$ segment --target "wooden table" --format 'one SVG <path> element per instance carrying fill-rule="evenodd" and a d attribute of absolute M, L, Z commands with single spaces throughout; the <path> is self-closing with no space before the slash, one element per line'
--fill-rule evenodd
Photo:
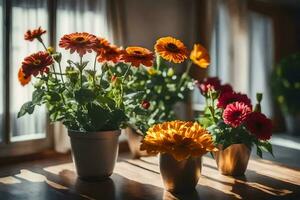
<path fill-rule="evenodd" d="M 300 199 L 300 170 L 292 169 L 282 165 L 259 159 L 251 159 L 245 177 L 235 179 L 231 177 L 220 175 L 217 170 L 215 162 L 211 157 L 203 157 L 203 165 L 202 176 L 194 193 L 183 195 L 173 195 L 164 191 L 157 164 L 157 157 L 150 157 L 137 160 L 129 159 L 127 154 L 121 154 L 111 179 L 101 182 L 85 182 L 77 179 L 70 156 L 62 156 L 52 159 L 47 159 L 10 166 L 4 166 L 0 167 L 0 200 L 23 200 L 27 199 L 31 200 L 58 199 L 95 199 L 112 200 L 116 199 L 131 200 L 148 200 L 163 199 L 168 200 L 179 199 L 196 200 L 245 199 L 258 200 L 261 199 Z"/>

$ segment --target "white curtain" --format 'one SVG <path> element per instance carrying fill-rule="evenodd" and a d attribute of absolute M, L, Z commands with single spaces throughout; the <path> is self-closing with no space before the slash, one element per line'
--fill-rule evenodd
<path fill-rule="evenodd" d="M 219 76 L 223 83 L 228 83 L 232 84 L 235 90 L 248 94 L 255 104 L 256 98 L 256 92 L 260 92 L 264 93 L 264 98 L 262 104 L 263 112 L 270 117 L 272 114 L 272 108 L 271 103 L 269 78 L 273 60 L 273 53 L 272 49 L 273 39 L 273 32 L 272 21 L 268 17 L 249 11 L 245 0 L 232 0 L 228 1 L 222 0 L 217 0 L 217 11 L 215 17 L 211 49 L 211 53 L 212 63 L 209 69 L 210 76 Z"/>
<path fill-rule="evenodd" d="M 56 34 L 57 48 L 59 48 L 58 45 L 60 39 L 64 34 L 68 34 L 74 32 L 88 32 L 98 36 L 106 38 L 113 42 L 110 36 L 111 34 L 108 29 L 108 25 L 107 10 L 106 0 L 57 0 L 57 17 Z M 70 148 L 69 138 L 68 137 L 66 128 L 59 123 L 56 123 L 54 129 L 54 136 L 55 150 L 59 152 L 67 152 Z M 64 57 L 62 63 L 66 63 L 66 59 L 78 59 L 78 56 L 74 55 L 68 56 L 69 52 L 62 49 L 58 50 L 63 53 Z M 92 53 L 84 56 L 84 60 L 93 60 L 95 55 L 96 54 Z"/>
<path fill-rule="evenodd" d="M 10 73 L 10 112 L 11 132 L 12 140 L 17 140 L 17 138 L 30 139 L 37 136 L 41 137 L 45 137 L 46 125 L 46 114 L 45 107 L 37 108 L 36 112 L 32 115 L 27 115 L 17 119 L 17 114 L 23 103 L 30 100 L 33 89 L 33 85 L 28 85 L 24 87 L 20 85 L 17 77 L 18 71 L 24 58 L 30 54 L 43 49 L 41 45 L 36 42 L 32 42 L 24 41 L 24 34 L 28 29 L 32 29 L 41 26 L 45 29 L 48 29 L 47 1 L 31 0 L 12 0 L 12 20 L 11 35 L 10 62 L 9 75 Z M 45 41 L 48 42 L 48 37 L 44 37 Z"/>

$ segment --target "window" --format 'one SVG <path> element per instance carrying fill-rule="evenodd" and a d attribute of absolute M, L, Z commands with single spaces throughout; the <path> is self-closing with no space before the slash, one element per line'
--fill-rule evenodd
<path fill-rule="evenodd" d="M 41 26 L 47 30 L 49 27 L 49 19 L 48 15 L 49 9 L 48 1 L 32 0 L 0 0 L 0 11 L 1 28 L 0 35 L 1 38 L 0 43 L 0 60 L 4 62 L 1 63 L 0 74 L 3 77 L 0 90 L 0 113 L 1 145 L 0 156 L 9 156 L 26 154 L 38 152 L 50 146 L 49 130 L 47 132 L 47 117 L 45 107 L 41 107 L 32 115 L 28 115 L 18 119 L 17 114 L 22 104 L 31 99 L 31 94 L 33 89 L 30 85 L 23 87 L 19 84 L 17 76 L 18 70 L 24 57 L 42 48 L 36 44 L 24 40 L 24 32 L 30 28 L 34 28 Z M 49 38 L 44 39 L 48 42 Z"/>
<path fill-rule="evenodd" d="M 0 75 L 2 78 L 0 80 L 0 156 L 11 156 L 34 153 L 51 147 L 53 136 L 56 142 L 55 145 L 64 145 L 59 143 L 66 143 L 66 141 L 61 139 L 61 133 L 65 131 L 56 127 L 49 126 L 45 107 L 37 107 L 33 115 L 27 115 L 18 119 L 17 114 L 23 103 L 31 99 L 33 88 L 31 85 L 21 86 L 18 81 L 17 74 L 24 57 L 44 48 L 39 43 L 24 41 L 24 33 L 29 29 L 36 28 L 40 26 L 49 32 L 43 38 L 46 44 L 53 46 L 58 44 L 58 41 L 65 33 L 86 31 L 102 37 L 108 38 L 108 33 L 106 17 L 107 1 L 103 0 L 0 0 L 0 39 Z M 94 55 L 89 55 L 84 59 L 94 59 Z M 52 134 L 55 127 L 55 135 Z M 59 139 L 55 139 L 57 134 Z"/>

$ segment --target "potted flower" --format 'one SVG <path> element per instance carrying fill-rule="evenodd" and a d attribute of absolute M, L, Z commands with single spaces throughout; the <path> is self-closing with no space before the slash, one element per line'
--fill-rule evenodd
<path fill-rule="evenodd" d="M 202 68 L 206 68 L 209 64 L 209 56 L 205 48 L 199 44 L 195 44 L 193 49 L 190 54 L 187 48 L 180 40 L 172 37 L 164 37 L 157 40 L 154 47 L 156 55 L 156 60 L 152 68 L 144 68 L 138 71 L 134 78 L 134 81 L 129 82 L 127 92 L 140 91 L 136 93 L 143 100 L 139 102 L 134 103 L 136 104 L 140 103 L 140 107 L 127 106 L 127 112 L 130 120 L 129 122 L 129 126 L 126 130 L 128 137 L 129 146 L 134 157 L 136 158 L 147 155 L 146 151 L 140 151 L 139 147 L 142 139 L 149 127 L 156 123 L 159 123 L 176 119 L 176 116 L 174 112 L 174 105 L 178 102 L 183 102 L 187 100 L 189 92 L 194 88 L 194 82 L 189 74 L 192 62 Z M 188 60 L 187 66 L 182 75 L 177 73 L 180 69 L 178 64 L 187 60 L 189 55 L 190 55 L 190 60 Z"/>
<path fill-rule="evenodd" d="M 193 191 L 195 188 L 201 175 L 202 161 L 202 157 L 205 153 L 217 150 L 214 145 L 211 135 L 202 127 L 196 122 L 172 121 L 153 125 L 148 131 L 142 142 L 141 149 L 151 153 L 160 153 L 159 158 L 159 166 L 162 179 L 166 190 L 176 193 L 184 193 Z"/>
<path fill-rule="evenodd" d="M 229 84 L 222 85 L 220 81 L 217 77 L 207 78 L 197 84 L 201 93 L 205 97 L 206 103 L 204 113 L 199 120 L 202 125 L 209 130 L 212 135 L 215 144 L 220 150 L 214 154 L 218 167 L 222 174 L 234 176 L 238 176 L 243 175 L 247 167 L 250 154 L 253 145 L 256 145 L 257 153 L 258 156 L 262 157 L 262 150 L 269 152 L 273 155 L 271 145 L 268 141 L 272 134 L 272 125 L 271 120 L 266 117 L 261 111 L 262 94 L 258 93 L 257 96 L 257 103 L 254 109 L 252 107 L 251 100 L 244 94 L 234 92 L 232 88 Z"/>
<path fill-rule="evenodd" d="M 59 42 L 60 47 L 70 51 L 72 53 L 76 52 L 78 60 L 67 60 L 67 63 L 63 63 L 61 53 L 45 45 L 42 36 L 46 31 L 40 28 L 33 30 L 29 30 L 25 35 L 25 40 L 32 41 L 36 40 L 40 42 L 45 49 L 26 57 L 22 63 L 18 76 L 22 85 L 27 85 L 34 77 L 32 100 L 24 104 L 18 113 L 18 117 L 28 114 L 32 114 L 36 106 L 46 105 L 49 115 L 51 121 L 61 121 L 68 129 L 68 133 L 71 139 L 72 153 L 78 176 L 83 179 L 103 179 L 108 177 L 113 173 L 113 169 L 117 158 L 118 150 L 118 138 L 120 134 L 120 128 L 126 125 L 128 118 L 125 113 L 125 103 L 128 99 L 124 92 L 125 83 L 131 79 L 138 70 L 140 64 L 144 62 L 153 63 L 153 54 L 148 50 L 138 46 L 134 52 L 130 51 L 130 46 L 124 50 L 111 44 L 107 40 L 85 32 L 81 33 L 73 33 L 64 35 Z M 91 61 L 85 59 L 86 54 L 93 53 L 96 58 Z"/>
<path fill-rule="evenodd" d="M 300 106 L 299 108 L 300 97 L 300 53 L 296 53 L 288 56 L 280 61 L 276 66 L 272 74 L 272 89 L 273 93 L 283 112 L 285 116 L 286 127 L 288 132 L 296 135 L 300 135 Z"/>

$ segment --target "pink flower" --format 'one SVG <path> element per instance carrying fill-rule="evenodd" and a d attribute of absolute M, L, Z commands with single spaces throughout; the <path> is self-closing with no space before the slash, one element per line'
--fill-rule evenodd
<path fill-rule="evenodd" d="M 197 82 L 196 84 L 198 87 L 202 95 L 206 95 L 208 92 L 209 91 L 213 90 L 215 91 L 219 91 L 221 88 L 221 83 L 219 78 L 217 77 L 209 77 L 211 78 L 206 78 L 202 81 L 201 82 Z"/>
<path fill-rule="evenodd" d="M 231 92 L 224 92 L 226 93 L 222 93 L 218 99 L 217 107 L 225 109 L 227 105 L 232 103 L 235 102 L 242 102 L 252 108 L 251 101 L 247 96 L 247 95 L 239 93 Z"/>
<path fill-rule="evenodd" d="M 246 120 L 245 123 L 247 129 L 254 135 L 259 139 L 263 140 L 267 140 L 271 138 L 272 134 L 272 123 L 270 119 L 269 119 L 263 114 L 259 112 L 252 112 L 252 113 L 248 115 Z"/>
<path fill-rule="evenodd" d="M 242 102 L 235 102 L 226 106 L 226 107 L 223 113 L 223 118 L 225 123 L 233 127 L 237 127 L 241 125 L 245 120 L 250 113 L 251 113 L 252 109 L 250 106 Z"/>

